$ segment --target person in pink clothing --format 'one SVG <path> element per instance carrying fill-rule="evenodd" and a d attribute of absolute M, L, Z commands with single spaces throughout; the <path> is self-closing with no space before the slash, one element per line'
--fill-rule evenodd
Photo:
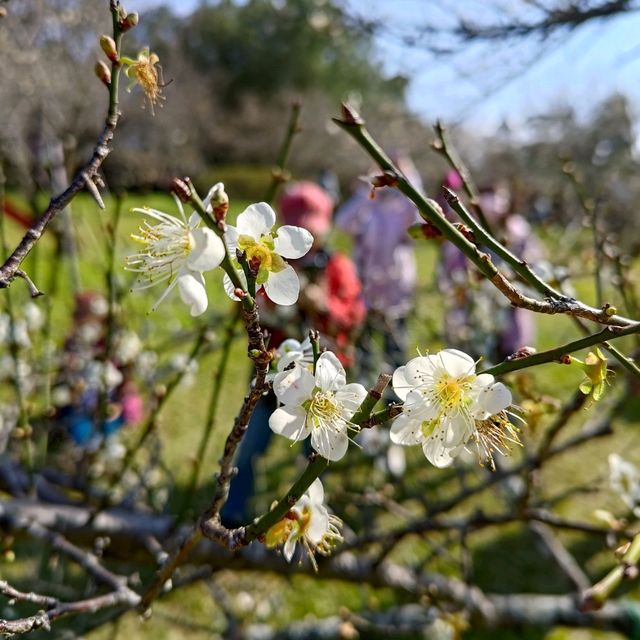
<path fill-rule="evenodd" d="M 526 346 L 534 346 L 536 333 L 534 314 L 505 304 L 502 298 L 490 284 L 483 279 L 476 278 L 474 270 L 469 268 L 468 261 L 462 252 L 450 242 L 444 242 L 438 272 L 438 285 L 442 294 L 445 308 L 443 330 L 446 342 L 476 357 L 482 356 L 490 362 L 498 362 Z M 494 232 L 519 257 L 533 264 L 538 263 L 542 257 L 541 247 L 524 217 L 512 211 L 511 196 L 504 186 L 483 188 L 480 193 L 480 205 Z M 462 181 L 456 171 L 449 171 L 443 181 L 443 185 L 454 191 L 461 191 Z M 456 218 L 442 197 L 440 203 L 447 217 Z"/>
<path fill-rule="evenodd" d="M 335 223 L 336 227 L 346 232 L 353 240 L 354 259 L 362 282 L 364 298 L 367 309 L 367 323 L 360 342 L 361 350 L 361 377 L 374 374 L 381 368 L 374 358 L 373 335 L 380 332 L 384 344 L 383 365 L 391 371 L 406 361 L 407 336 L 406 319 L 414 304 L 417 276 L 413 242 L 406 230 L 420 219 L 415 205 L 397 189 L 387 187 L 378 189 L 372 194 L 370 185 L 363 182 L 355 189 L 353 195 L 337 210 Z M 397 153 L 393 159 L 398 167 L 418 190 L 422 188 L 421 180 L 411 160 L 405 155 Z"/>

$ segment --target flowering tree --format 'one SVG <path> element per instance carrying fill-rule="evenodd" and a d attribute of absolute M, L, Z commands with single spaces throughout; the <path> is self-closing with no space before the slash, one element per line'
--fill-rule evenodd
<path fill-rule="evenodd" d="M 584 337 L 538 352 L 528 344 L 496 365 L 486 367 L 453 345 L 415 357 L 389 375 L 380 374 L 371 390 L 349 379 L 338 357 L 324 346 L 316 330 L 304 342 L 285 341 L 278 350 L 269 348 L 256 300 L 261 292 L 276 305 L 292 305 L 300 295 L 300 281 L 291 263 L 309 252 L 314 237 L 300 226 L 276 226 L 276 214 L 267 201 L 249 205 L 232 225 L 228 223 L 229 197 L 219 182 L 202 199 L 188 178 L 172 181 L 178 216 L 150 207 L 133 209 L 144 217 L 125 266 L 137 276 L 132 289 L 163 288 L 153 309 L 178 292 L 195 322 L 210 306 L 203 273 L 223 270 L 225 290 L 237 308 L 218 347 L 224 371 L 237 323 L 241 325 L 253 371 L 251 384 L 226 435 L 214 482 L 207 494 L 207 507 L 193 519 L 187 509 L 171 510 L 161 494 L 150 472 L 160 470 L 152 439 L 160 409 L 190 369 L 178 364 L 153 395 L 154 407 L 129 449 L 114 451 L 108 446 L 107 431 L 120 417 L 110 413 L 109 394 L 116 385 L 124 389 L 122 407 L 134 412 L 133 393 L 128 396 L 122 370 L 138 350 L 135 337 L 119 330 L 114 320 L 113 289 L 103 312 L 108 329 L 98 357 L 89 358 L 98 389 L 91 416 L 106 436 L 76 469 L 55 469 L 53 456 L 34 454 L 36 424 L 26 399 L 31 390 L 29 376 L 20 372 L 20 350 L 29 349 L 29 307 L 19 310 L 10 304 L 16 278 L 24 280 L 34 298 L 41 290 L 22 266 L 50 224 L 79 192 L 86 189 L 102 208 L 98 169 L 109 152 L 119 118 L 119 79 L 122 72 L 144 91 L 150 110 L 161 104 L 163 87 L 156 54 L 145 48 L 133 57 L 123 55 L 123 39 L 139 18 L 111 0 L 113 34 L 99 39 L 109 63 L 99 62 L 95 73 L 108 89 L 107 118 L 93 153 L 63 193 L 55 197 L 0 267 L 0 283 L 7 297 L 7 332 L 18 412 L 1 430 L 25 446 L 8 446 L 0 461 L 0 522 L 4 557 L 13 555 L 12 538 L 26 535 L 76 563 L 91 582 L 89 595 L 69 579 L 68 589 L 53 594 L 34 585 L 27 591 L 1 579 L 0 595 L 9 602 L 0 619 L 0 632 L 9 635 L 47 629 L 64 616 L 95 617 L 96 626 L 112 622 L 131 610 L 149 614 L 155 601 L 198 581 L 208 581 L 221 568 L 280 574 L 309 573 L 319 581 L 327 579 L 386 588 L 394 594 L 394 603 L 384 610 L 337 614 L 313 625 L 317 637 L 357 637 L 357 633 L 405 637 L 444 627 L 452 634 L 467 628 L 562 625 L 592 627 L 629 632 L 636 627 L 633 610 L 616 595 L 622 582 L 636 577 L 640 546 L 635 519 L 640 499 L 640 471 L 618 454 L 610 456 L 611 484 L 627 507 L 626 519 L 601 508 L 594 518 L 570 518 L 554 507 L 561 499 L 540 490 L 536 479 L 553 460 L 611 432 L 611 422 L 640 371 L 611 341 L 640 333 L 640 322 L 620 314 L 610 303 L 592 307 L 547 281 L 496 237 L 482 212 L 475 187 L 440 125 L 435 147 L 460 174 L 470 208 L 450 189 L 443 193 L 456 218 L 445 217 L 439 204 L 421 193 L 370 135 L 361 117 L 346 104 L 336 122 L 380 168 L 370 179 L 373 198 L 381 187 L 397 189 L 414 202 L 423 220 L 410 231 L 423 242 L 450 242 L 460 250 L 473 270 L 511 305 L 530 313 L 569 317 L 584 330 Z M 288 488 L 256 520 L 229 528 L 221 515 L 235 471 L 234 458 L 259 399 L 272 387 L 280 405 L 269 418 L 269 429 L 293 442 L 309 439 L 311 452 L 301 473 L 286 465 Z M 539 537 L 568 585 L 563 593 L 490 593 L 474 583 L 468 552 L 475 534 L 514 525 L 530 528 Z M 571 367 L 583 376 L 573 397 L 543 412 L 544 400 L 523 388 L 517 389 L 529 411 L 515 405 L 507 374 L 543 365 Z M 389 464 L 380 478 L 354 442 L 364 433 L 378 433 L 385 443 L 419 451 L 408 467 Z M 607 569 L 594 581 L 562 542 L 561 530 L 592 537 L 607 554 Z M 216 598 L 227 618 L 224 632 L 242 637 L 313 637 L 305 623 L 278 631 L 236 626 L 233 609 L 224 605 L 228 593 L 217 584 Z M 211 432 L 211 421 L 205 426 L 187 498 L 199 484 L 198 472 Z M 188 361 L 193 361 L 206 349 L 209 326 L 200 324 Z M 503 491 L 491 508 L 483 508 L 483 494 L 494 487 Z M 219 374 L 212 393 L 212 412 L 221 403 Z M 134 474 L 134 489 L 126 485 L 139 458 L 146 455 L 148 462 Z M 80 440 L 84 423 L 74 415 L 69 428 Z M 621 375 L 613 386 L 607 352 Z M 115 559 L 128 558 L 127 576 L 120 572 Z M 99 315 L 97 300 L 85 300 L 90 314 Z M 297 125 L 293 120 L 283 147 L 286 152 Z M 57 388 L 61 396 L 78 388 L 67 382 Z M 390 382 L 397 400 L 382 400 Z M 480 465 L 464 459 L 475 448 Z M 109 251 L 113 265 L 115 233 L 112 229 Z M 571 354 L 591 348 L 583 361 Z M 418 563 L 406 562 L 407 554 L 420 555 Z"/>

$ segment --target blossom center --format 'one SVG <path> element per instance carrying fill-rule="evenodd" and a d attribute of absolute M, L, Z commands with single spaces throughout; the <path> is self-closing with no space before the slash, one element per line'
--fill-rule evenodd
<path fill-rule="evenodd" d="M 310 525 L 312 513 L 310 508 L 306 505 L 302 508 L 302 512 L 297 519 L 297 523 L 299 528 L 299 536 L 305 536 Z"/>
<path fill-rule="evenodd" d="M 257 278 L 257 284 L 263 284 L 268 277 L 269 272 L 276 273 L 286 269 L 286 264 L 282 258 L 274 251 L 274 240 L 271 234 L 262 235 L 259 241 L 250 236 L 241 234 L 238 239 L 238 248 L 245 252 L 248 263 L 256 268 L 258 273 Z"/>
<path fill-rule="evenodd" d="M 238 247 L 246 253 L 248 262 L 258 261 L 261 267 L 271 271 L 272 264 L 272 241 L 270 236 L 263 236 L 258 242 L 249 236 L 241 235 L 238 241 Z"/>
<path fill-rule="evenodd" d="M 308 419 L 313 427 L 317 428 L 331 424 L 340 419 L 342 406 L 341 403 L 337 402 L 332 392 L 317 392 L 310 400 L 308 408 Z"/>
<path fill-rule="evenodd" d="M 162 97 L 162 90 L 159 81 L 158 72 L 154 66 L 159 62 L 158 56 L 154 53 L 147 55 L 141 54 L 138 59 L 132 66 L 131 73 L 142 89 L 150 103 L 152 112 L 155 105 Z"/>
<path fill-rule="evenodd" d="M 435 395 L 438 402 L 443 410 L 461 408 L 468 404 L 467 394 L 472 387 L 473 376 L 468 376 L 456 378 L 446 373 L 435 383 Z"/>

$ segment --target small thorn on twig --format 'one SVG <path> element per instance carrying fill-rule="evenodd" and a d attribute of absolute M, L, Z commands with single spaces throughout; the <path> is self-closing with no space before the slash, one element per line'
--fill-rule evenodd
<path fill-rule="evenodd" d="M 104 210 L 105 206 L 104 202 L 94 181 L 86 172 L 82 172 L 81 177 L 83 178 L 86 189 L 87 189 L 97 203 L 100 208 Z"/>
<path fill-rule="evenodd" d="M 27 273 L 22 270 L 17 270 L 15 273 L 16 276 L 24 279 L 27 284 L 31 298 L 36 298 L 45 294 L 39 290 L 35 284 L 27 274 Z"/>
<path fill-rule="evenodd" d="M 451 206 L 458 203 L 459 201 L 457 194 L 447 187 L 443 185 L 442 189 L 447 203 Z"/>

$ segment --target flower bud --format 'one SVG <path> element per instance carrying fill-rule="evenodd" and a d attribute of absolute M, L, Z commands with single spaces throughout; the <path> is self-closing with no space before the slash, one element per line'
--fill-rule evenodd
<path fill-rule="evenodd" d="M 360 126 L 364 125 L 364 121 L 357 111 L 353 107 L 346 103 L 342 103 L 341 108 L 342 123 L 347 125 L 356 126 Z"/>
<path fill-rule="evenodd" d="M 111 37 L 107 35 L 103 35 L 100 39 L 100 45 L 107 58 L 113 62 L 118 62 L 118 56 L 117 49 L 115 41 Z"/>
<path fill-rule="evenodd" d="M 218 182 L 210 190 L 206 198 L 207 207 L 207 211 L 213 214 L 214 219 L 218 222 L 224 220 L 229 208 L 229 198 L 225 190 L 223 182 Z"/>
<path fill-rule="evenodd" d="M 94 70 L 96 75 L 102 82 L 105 86 L 109 87 L 111 83 L 111 72 L 107 65 L 102 61 L 98 61 L 95 66 Z"/>
<path fill-rule="evenodd" d="M 7 13 L 7 9 L 4 7 L 0 7 L 0 18 L 6 17 Z"/>
<path fill-rule="evenodd" d="M 191 200 L 192 194 L 189 184 L 184 180 L 176 177 L 171 180 L 170 190 L 177 195 L 182 202 L 187 203 Z"/>
<path fill-rule="evenodd" d="M 128 14 L 127 14 L 125 18 L 121 20 L 119 24 L 120 30 L 124 33 L 137 26 L 139 19 L 138 12 L 133 12 Z"/>

